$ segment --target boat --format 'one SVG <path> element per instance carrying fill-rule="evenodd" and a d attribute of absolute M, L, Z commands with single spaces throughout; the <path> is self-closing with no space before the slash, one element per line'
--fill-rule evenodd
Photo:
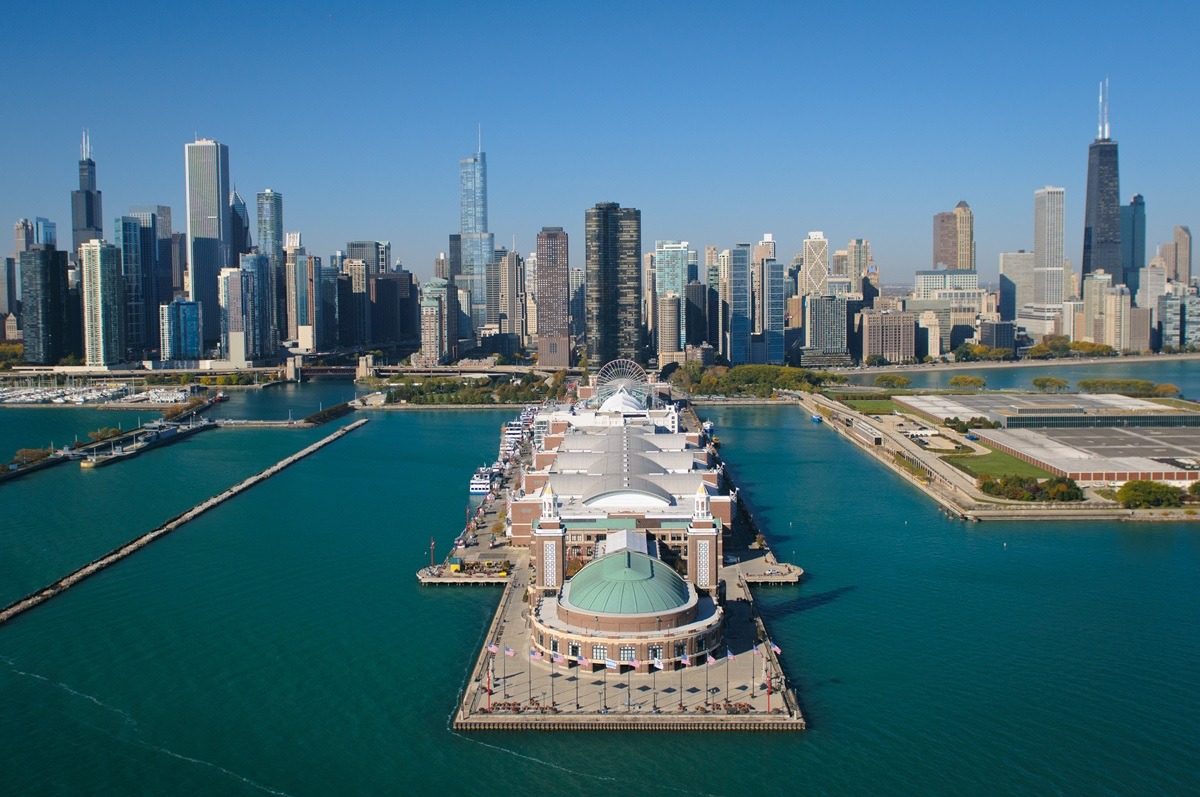
<path fill-rule="evenodd" d="M 213 400 L 214 403 L 220 403 L 225 402 L 229 400 L 229 396 L 222 391 L 217 393 L 214 397 Z"/>
<path fill-rule="evenodd" d="M 486 494 L 491 491 L 492 483 L 492 474 L 490 468 L 484 467 L 476 470 L 469 483 L 469 492 L 472 494 Z"/>
<path fill-rule="evenodd" d="M 823 418 L 818 414 L 814 414 L 810 417 L 813 423 L 823 423 Z"/>

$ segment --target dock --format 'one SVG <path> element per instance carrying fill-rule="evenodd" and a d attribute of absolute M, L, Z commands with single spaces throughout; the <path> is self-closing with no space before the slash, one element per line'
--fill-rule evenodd
<path fill-rule="evenodd" d="M 155 529 L 130 541 L 47 586 L 30 594 L 0 610 L 0 625 L 60 594 L 89 577 L 114 564 L 181 527 L 194 519 L 296 463 L 365 424 L 370 419 L 364 418 L 340 428 L 331 434 L 169 520 Z"/>

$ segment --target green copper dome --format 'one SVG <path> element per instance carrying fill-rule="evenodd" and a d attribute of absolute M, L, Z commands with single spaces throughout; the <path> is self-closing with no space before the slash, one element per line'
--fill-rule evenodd
<path fill-rule="evenodd" d="M 676 610 L 686 605 L 690 599 L 688 585 L 672 568 L 657 559 L 632 550 L 623 550 L 604 557 L 585 566 L 570 580 L 565 600 L 571 607 L 584 611 L 608 614 L 654 614 Z"/>

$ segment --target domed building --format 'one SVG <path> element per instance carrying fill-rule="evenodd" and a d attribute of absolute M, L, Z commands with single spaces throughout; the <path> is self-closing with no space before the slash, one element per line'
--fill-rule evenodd
<path fill-rule="evenodd" d="M 532 645 L 549 657 L 556 653 L 575 661 L 586 660 L 592 669 L 604 667 L 606 658 L 617 662 L 622 669 L 632 667 L 646 673 L 657 657 L 667 667 L 680 666 L 683 657 L 702 659 L 707 652 L 719 646 L 723 637 L 723 611 L 711 596 L 699 592 L 666 563 L 652 554 L 654 546 L 644 534 L 623 530 L 608 536 L 608 552 L 584 566 L 555 594 L 545 595 L 536 603 L 532 616 Z"/>

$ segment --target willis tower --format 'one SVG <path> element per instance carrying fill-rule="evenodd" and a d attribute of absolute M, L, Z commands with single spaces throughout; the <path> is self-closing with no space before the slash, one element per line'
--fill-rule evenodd
<path fill-rule="evenodd" d="M 1107 78 L 1100 88 L 1098 130 L 1098 138 L 1089 146 L 1082 265 L 1082 276 L 1101 270 L 1112 275 L 1113 285 L 1126 284 L 1121 252 L 1121 215 L 1119 193 L 1118 143 L 1110 138 L 1108 118 L 1109 95 Z"/>

